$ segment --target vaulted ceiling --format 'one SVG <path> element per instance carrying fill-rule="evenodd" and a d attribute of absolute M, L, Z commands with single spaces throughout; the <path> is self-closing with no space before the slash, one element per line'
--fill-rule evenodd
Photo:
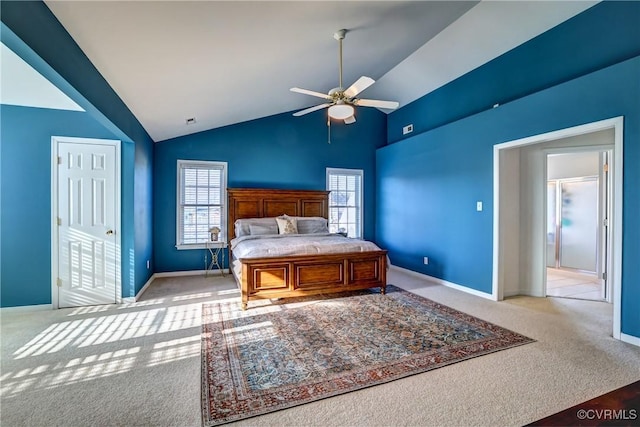
<path fill-rule="evenodd" d="M 339 29 L 348 29 L 344 43 L 344 85 L 348 85 L 364 74 L 378 81 L 362 93 L 363 97 L 398 101 L 403 106 L 598 3 L 594 1 L 268 1 L 122 1 L 49 1 L 45 3 L 155 141 L 316 105 L 319 99 L 291 92 L 290 88 L 296 86 L 325 93 L 338 85 L 338 44 L 332 35 Z M 187 118 L 195 118 L 195 124 L 186 125 Z"/>

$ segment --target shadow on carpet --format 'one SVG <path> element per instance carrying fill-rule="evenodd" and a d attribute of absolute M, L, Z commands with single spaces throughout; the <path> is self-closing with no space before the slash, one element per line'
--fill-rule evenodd
<path fill-rule="evenodd" d="M 259 302 L 247 311 L 241 311 L 239 302 L 203 303 L 202 340 L 202 413 L 204 426 L 213 426 L 291 407 L 413 375 L 472 358 L 528 343 L 534 340 L 393 286 L 387 286 L 387 295 L 366 291 Z"/>

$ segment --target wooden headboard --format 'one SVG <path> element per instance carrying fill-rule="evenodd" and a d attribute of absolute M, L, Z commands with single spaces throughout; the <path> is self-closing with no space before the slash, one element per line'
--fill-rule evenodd
<path fill-rule="evenodd" d="M 321 190 L 291 190 L 269 189 L 235 188 L 228 188 L 227 192 L 228 200 L 228 213 L 227 217 L 228 227 L 227 232 L 229 241 L 235 237 L 235 224 L 236 219 L 251 218 L 276 217 L 285 214 L 291 216 L 314 216 L 328 218 L 328 199 L 329 191 Z"/>

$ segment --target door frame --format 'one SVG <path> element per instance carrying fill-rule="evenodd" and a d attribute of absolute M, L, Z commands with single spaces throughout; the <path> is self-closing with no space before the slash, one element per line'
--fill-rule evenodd
<path fill-rule="evenodd" d="M 614 138 L 613 159 L 614 167 L 612 179 L 613 192 L 611 196 L 611 211 L 610 234 L 612 238 L 611 247 L 611 268 L 608 273 L 610 279 L 609 288 L 612 294 L 613 314 L 613 337 L 621 340 L 621 292 L 622 262 L 623 166 L 623 115 L 612 118 L 545 133 L 494 145 L 494 165 L 493 188 L 494 192 L 493 209 L 493 260 L 492 299 L 497 300 L 503 300 L 505 283 L 503 272 L 505 267 L 504 252 L 501 247 L 502 236 L 500 230 L 501 223 L 500 176 L 501 153 L 505 150 L 512 149 L 595 132 L 610 129 L 614 129 Z M 547 248 L 540 248 L 542 255 Z"/>
<path fill-rule="evenodd" d="M 52 303 L 53 309 L 59 309 L 59 300 L 57 280 L 59 276 L 59 264 L 58 244 L 59 237 L 57 217 L 58 209 L 58 160 L 60 143 L 67 143 L 89 145 L 107 145 L 115 147 L 115 222 L 114 226 L 116 234 L 115 267 L 115 292 L 116 304 L 122 304 L 121 251 L 122 246 L 121 223 L 121 140 L 116 140 L 59 136 L 51 136 L 51 143 L 51 259 L 51 281 Z"/>

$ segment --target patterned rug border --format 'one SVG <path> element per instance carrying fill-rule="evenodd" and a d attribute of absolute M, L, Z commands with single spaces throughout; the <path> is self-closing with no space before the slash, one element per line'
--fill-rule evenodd
<path fill-rule="evenodd" d="M 243 413 L 236 413 L 214 419 L 209 418 L 211 398 L 207 381 L 208 373 L 208 341 L 212 341 L 211 335 L 213 326 L 219 326 L 218 331 L 224 330 L 223 324 L 230 319 L 215 321 L 206 321 L 216 314 L 211 312 L 217 310 L 218 317 L 222 317 L 222 307 L 233 307 L 231 311 L 240 311 L 239 302 L 204 303 L 202 307 L 201 350 L 201 382 L 202 426 L 207 427 L 216 426 L 294 407 L 359 390 L 383 384 L 489 354 L 535 342 L 535 340 L 503 327 L 468 314 L 414 293 L 392 285 L 387 285 L 387 295 L 398 292 L 421 304 L 425 304 L 467 323 L 478 325 L 495 333 L 500 332 L 502 335 L 500 340 L 492 337 L 454 345 L 446 348 L 447 357 L 439 357 L 422 353 L 399 360 L 388 361 L 375 365 L 371 365 L 361 371 L 335 374 L 314 383 L 320 388 L 323 383 L 340 378 L 352 377 L 349 382 L 351 388 L 342 388 L 310 397 L 282 403 L 276 408 L 262 407 Z M 275 300 L 268 305 L 252 308 L 258 310 L 275 306 L 290 306 L 307 301 L 312 304 L 333 299 L 365 295 L 376 295 L 374 291 L 367 290 L 358 292 L 350 292 Z M 386 376 L 380 372 L 379 379 L 372 379 L 371 374 L 384 369 Z M 224 362 L 229 363 L 229 353 L 225 352 Z M 437 358 L 443 359 L 438 362 L 433 361 Z M 409 364 L 412 369 L 405 369 Z M 483 345 L 487 346 L 478 351 Z M 368 374 L 363 376 L 362 371 Z M 266 390 L 265 395 L 270 393 Z"/>

